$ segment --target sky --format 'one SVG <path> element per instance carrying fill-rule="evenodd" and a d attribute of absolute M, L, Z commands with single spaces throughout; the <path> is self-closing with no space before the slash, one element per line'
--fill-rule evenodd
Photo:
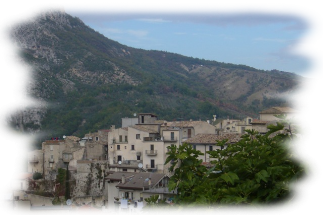
<path fill-rule="evenodd" d="M 297 16 L 271 13 L 257 13 L 253 12 L 235 13 L 212 12 L 206 13 L 140 13 L 88 12 L 72 11 L 66 10 L 66 12 L 73 16 L 79 17 L 85 24 L 109 38 L 127 46 L 149 50 L 158 50 L 181 54 L 185 56 L 228 63 L 241 64 L 264 70 L 277 70 L 295 73 L 301 75 L 306 75 L 306 72 L 310 65 L 310 60 L 300 53 L 295 53 L 293 49 L 299 43 L 309 27 L 305 20 Z"/>

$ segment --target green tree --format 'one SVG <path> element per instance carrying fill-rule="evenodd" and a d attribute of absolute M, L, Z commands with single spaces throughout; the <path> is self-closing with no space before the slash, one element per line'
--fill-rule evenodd
<path fill-rule="evenodd" d="M 204 155 L 200 152 L 195 150 L 189 145 L 185 143 L 177 148 L 176 146 L 170 147 L 166 163 L 173 161 L 170 168 L 174 175 L 170 179 L 169 190 L 177 190 L 177 194 L 175 203 L 192 205 L 201 204 L 246 204 L 269 203 L 277 202 L 285 199 L 291 195 L 290 184 L 300 178 L 304 172 L 304 168 L 295 160 L 293 155 L 289 150 L 288 146 L 292 143 L 293 137 L 289 129 L 285 129 L 284 124 L 279 123 L 268 126 L 269 131 L 265 135 L 261 135 L 257 132 L 253 130 L 248 130 L 238 143 L 229 145 L 225 150 L 226 140 L 217 142 L 223 148 L 208 152 L 211 158 L 215 159 L 211 162 L 214 166 L 208 169 L 201 165 L 202 160 L 198 160 L 198 155 Z"/>

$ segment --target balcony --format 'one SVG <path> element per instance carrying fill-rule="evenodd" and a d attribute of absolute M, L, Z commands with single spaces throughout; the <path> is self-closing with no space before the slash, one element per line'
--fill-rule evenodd
<path fill-rule="evenodd" d="M 146 150 L 145 153 L 146 151 L 146 155 L 151 156 L 156 156 L 157 154 L 157 150 Z"/>
<path fill-rule="evenodd" d="M 163 138 L 164 142 L 177 142 L 177 137 L 172 137 L 174 138 L 170 137 L 165 137 Z"/>
<path fill-rule="evenodd" d="M 54 163 L 54 158 L 50 158 L 48 159 L 49 163 Z"/>
<path fill-rule="evenodd" d="M 37 158 L 30 158 L 29 161 L 29 163 L 39 163 L 39 159 Z"/>
<path fill-rule="evenodd" d="M 143 137 L 143 141 L 147 141 L 145 142 L 151 141 L 149 142 L 154 141 L 155 142 L 156 141 L 160 141 L 162 140 L 158 137 Z"/>

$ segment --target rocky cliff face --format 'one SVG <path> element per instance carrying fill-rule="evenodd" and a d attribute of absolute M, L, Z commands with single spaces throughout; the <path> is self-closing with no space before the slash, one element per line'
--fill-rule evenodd
<path fill-rule="evenodd" d="M 53 48 L 58 39 L 49 29 L 62 28 L 69 25 L 68 19 L 63 7 L 57 4 L 55 0 L 5 0 L 0 2 L 0 14 L 6 14 L 0 21 L 1 36 L 0 34 L 1 40 L 9 44 L 12 44 L 20 48 L 26 49 L 36 58 L 44 58 L 49 61 L 57 62 L 57 57 Z"/>
<path fill-rule="evenodd" d="M 293 74 L 276 71 L 262 71 L 247 66 L 228 64 L 191 58 L 176 54 L 158 51 L 146 51 L 125 46 L 109 39 L 85 25 L 81 20 L 59 11 L 50 11 L 39 15 L 32 20 L 14 26 L 11 32 L 12 42 L 20 48 L 21 59 L 33 68 L 32 75 L 33 80 L 28 89 L 29 94 L 41 101 L 41 105 L 27 110 L 22 110 L 11 118 L 11 124 L 17 129 L 37 132 L 45 130 L 50 131 L 56 135 L 82 135 L 87 132 L 105 128 L 112 124 L 118 125 L 121 117 L 130 116 L 136 112 L 153 112 L 166 120 L 172 120 L 177 118 L 196 119 L 211 117 L 214 113 L 220 117 L 244 115 L 256 116 L 258 111 L 268 107 L 285 104 L 286 101 L 280 99 L 280 95 L 290 93 L 295 89 L 300 78 Z"/>
<path fill-rule="evenodd" d="M 76 90 L 74 79 L 82 83 L 92 85 L 100 83 L 108 84 L 111 83 L 125 83 L 136 86 L 139 82 L 127 74 L 125 70 L 121 69 L 115 64 L 109 61 L 103 62 L 104 66 L 101 70 L 94 70 L 87 67 L 87 61 L 94 61 L 96 57 L 94 53 L 88 50 L 83 50 L 80 55 L 76 58 L 74 50 L 62 48 L 64 43 L 73 42 L 62 36 L 56 36 L 57 32 L 70 32 L 77 27 L 81 32 L 85 25 L 81 20 L 75 18 L 76 24 L 71 23 L 71 17 L 63 12 L 55 11 L 51 11 L 42 14 L 27 22 L 18 24 L 12 28 L 11 35 L 13 43 L 20 48 L 22 59 L 33 67 L 33 80 L 28 89 L 28 94 L 38 99 L 41 104 L 37 107 L 19 111 L 11 116 L 11 124 L 17 129 L 22 131 L 39 132 L 41 127 L 41 123 L 46 113 L 46 101 L 50 101 L 61 93 L 67 94 Z M 130 55 L 130 52 L 123 49 L 115 49 L 110 51 L 113 55 L 120 56 Z"/>

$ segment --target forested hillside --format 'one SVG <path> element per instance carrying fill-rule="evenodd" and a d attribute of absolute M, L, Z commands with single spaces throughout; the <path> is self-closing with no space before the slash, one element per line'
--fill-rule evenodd
<path fill-rule="evenodd" d="M 160 51 L 136 49 L 118 43 L 105 37 L 87 26 L 79 19 L 62 12 L 55 12 L 43 13 L 34 19 L 14 26 L 11 33 L 13 41 L 21 50 L 20 55 L 25 62 L 33 67 L 33 82 L 29 92 L 31 96 L 35 97 L 47 105 L 18 113 L 12 116 L 11 124 L 16 128 L 25 131 L 43 133 L 43 139 L 52 136 L 72 135 L 81 136 L 90 131 L 107 128 L 113 124 L 121 126 L 121 117 L 132 117 L 133 113 L 150 112 L 157 114 L 160 119 L 175 120 L 179 118 L 201 120 L 211 119 L 214 114 L 221 118 L 229 117 L 240 118 L 248 115 L 256 117 L 259 111 L 272 106 L 286 105 L 286 101 L 282 95 L 287 96 L 299 85 L 300 77 L 293 74 L 275 70 L 269 71 L 258 70 L 244 65 L 237 65 L 188 57 L 177 54 Z"/>

